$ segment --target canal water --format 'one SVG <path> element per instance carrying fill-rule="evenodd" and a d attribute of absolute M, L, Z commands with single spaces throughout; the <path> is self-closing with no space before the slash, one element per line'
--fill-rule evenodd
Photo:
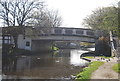
<path fill-rule="evenodd" d="M 3 78 L 10 78 L 12 79 L 17 78 L 22 79 L 20 78 L 24 79 L 22 78 L 31 79 L 70 79 L 71 77 L 72 76 L 79 73 L 82 69 L 84 67 L 88 65 L 88 62 L 84 60 L 80 59 L 80 55 L 83 53 L 87 52 L 88 51 L 78 50 L 72 50 L 68 49 L 66 50 L 59 50 L 54 52 L 44 53 L 40 53 L 32 55 L 23 55 L 8 57 L 3 57 L 2 60 L 3 58 L 2 63 L 3 61 L 2 68 L 2 72 L 4 76 Z"/>

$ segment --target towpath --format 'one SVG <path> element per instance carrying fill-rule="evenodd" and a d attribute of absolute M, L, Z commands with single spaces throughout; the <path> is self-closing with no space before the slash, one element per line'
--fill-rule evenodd
<path fill-rule="evenodd" d="M 98 58 L 93 60 L 95 60 L 104 61 L 105 63 L 99 67 L 96 71 L 92 73 L 91 80 L 92 81 L 94 81 L 94 79 L 119 79 L 119 74 L 112 70 L 113 65 L 116 64 L 118 59 L 116 58 L 110 58 L 109 62 L 108 59 L 101 60 L 101 58 L 97 57 Z"/>

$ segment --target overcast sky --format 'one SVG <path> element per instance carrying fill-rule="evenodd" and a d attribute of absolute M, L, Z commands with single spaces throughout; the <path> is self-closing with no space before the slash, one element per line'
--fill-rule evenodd
<path fill-rule="evenodd" d="M 99 7 L 103 7 L 110 6 L 116 3 L 116 0 L 46 0 L 48 7 L 48 8 L 53 9 L 58 9 L 58 10 L 60 13 L 63 19 L 63 23 L 62 26 L 65 27 L 83 27 L 81 24 L 84 18 L 88 15 L 90 15 L 92 11 Z"/>

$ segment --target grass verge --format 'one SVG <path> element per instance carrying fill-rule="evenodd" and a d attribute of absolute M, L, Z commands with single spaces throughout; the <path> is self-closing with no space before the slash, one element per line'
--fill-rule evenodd
<path fill-rule="evenodd" d="M 91 56 L 87 56 L 83 58 L 93 59 L 95 58 Z"/>
<path fill-rule="evenodd" d="M 86 56 L 83 58 L 94 59 L 94 56 Z M 101 56 L 97 56 L 99 57 L 107 59 L 111 58 L 113 57 L 109 57 Z"/>
<path fill-rule="evenodd" d="M 116 63 L 118 64 L 114 64 L 112 68 L 114 71 L 120 73 L 120 63 Z"/>
<path fill-rule="evenodd" d="M 107 59 L 112 58 L 112 57 L 100 56 L 101 57 Z"/>
<path fill-rule="evenodd" d="M 92 73 L 96 70 L 97 70 L 99 66 L 100 66 L 105 62 L 95 61 L 93 62 L 91 62 L 89 66 L 83 69 L 83 71 L 78 74 L 77 75 L 76 81 L 86 81 L 91 78 Z"/>

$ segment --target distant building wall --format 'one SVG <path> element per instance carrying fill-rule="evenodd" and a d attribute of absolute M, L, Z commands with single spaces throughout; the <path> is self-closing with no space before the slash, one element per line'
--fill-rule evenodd
<path fill-rule="evenodd" d="M 22 49 L 31 50 L 31 38 L 25 37 L 24 39 L 23 35 L 19 35 L 18 38 L 18 48 Z"/>

